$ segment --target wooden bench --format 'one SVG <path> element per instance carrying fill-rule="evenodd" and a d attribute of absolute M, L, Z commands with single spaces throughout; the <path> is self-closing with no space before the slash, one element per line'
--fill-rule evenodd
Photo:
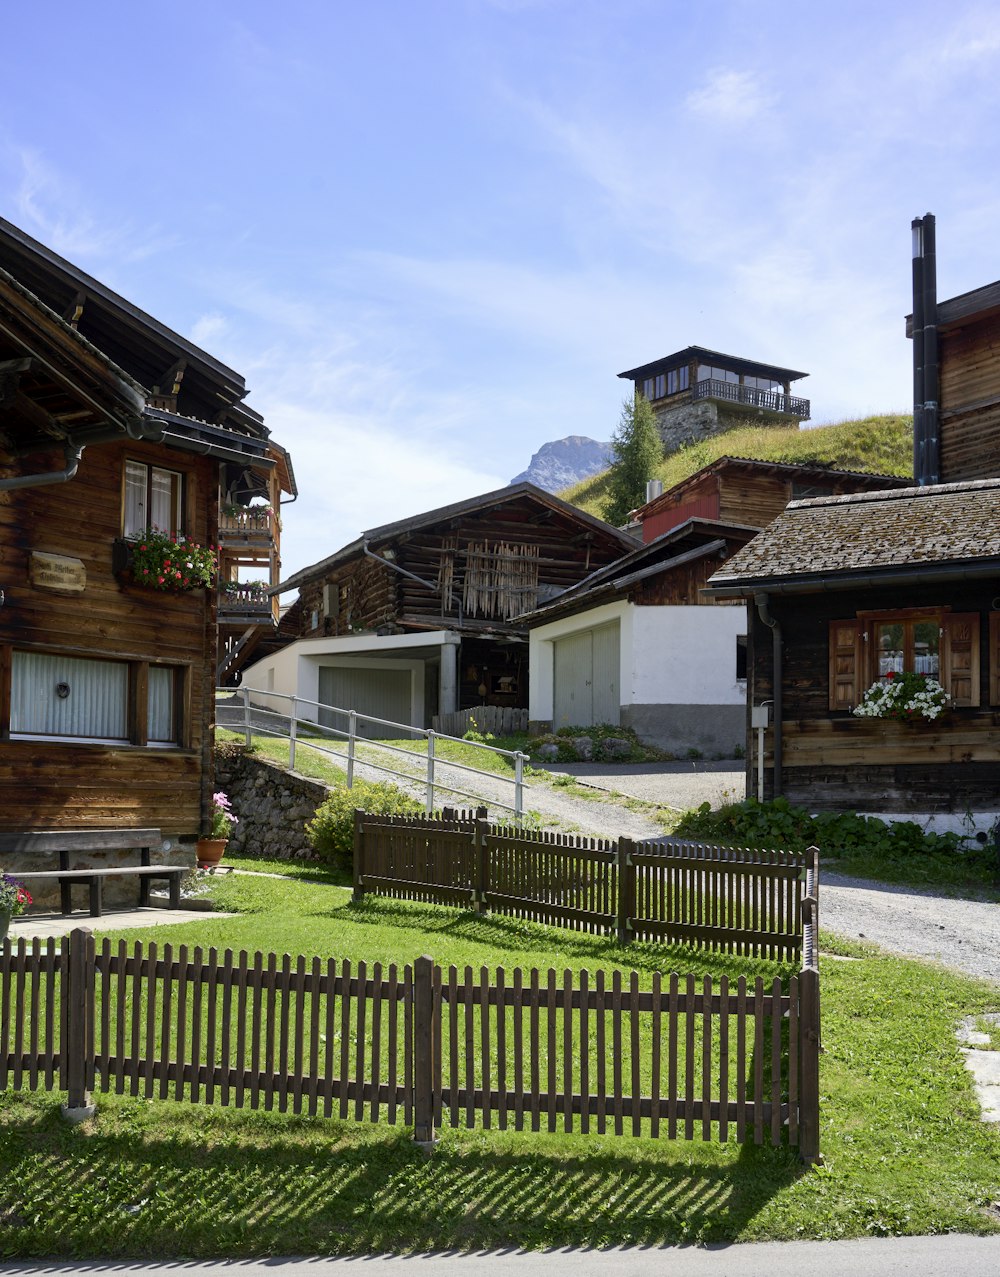
<path fill-rule="evenodd" d="M 109 877 L 134 877 L 139 879 L 139 907 L 148 906 L 151 883 L 161 881 L 168 883 L 170 908 L 180 908 L 180 881 L 188 871 L 187 867 L 174 865 L 151 865 L 150 860 L 151 847 L 162 842 L 160 829 L 102 830 L 83 830 L 34 831 L 0 834 L 0 854 L 58 854 L 60 869 L 16 871 L 13 876 L 22 882 L 59 881 L 61 911 L 65 916 L 73 912 L 72 892 L 73 886 L 88 886 L 90 915 L 99 918 L 103 912 L 103 880 Z M 70 857 L 75 854 L 138 849 L 141 864 L 117 866 L 113 868 L 70 868 Z"/>

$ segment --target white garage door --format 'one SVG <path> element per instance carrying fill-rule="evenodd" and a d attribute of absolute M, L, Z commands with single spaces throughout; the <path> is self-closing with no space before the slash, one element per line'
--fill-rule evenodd
<path fill-rule="evenodd" d="M 617 622 L 554 641 L 554 728 L 559 728 L 572 725 L 591 726 L 604 723 L 618 726 L 620 719 L 619 670 L 619 626 Z"/>
<path fill-rule="evenodd" d="M 396 723 L 409 724 L 411 715 L 411 674 L 409 670 L 386 669 L 361 669 L 341 667 L 321 667 L 319 671 L 319 702 L 343 709 L 354 709 L 360 713 Z M 390 737 L 398 734 L 389 729 L 362 722 L 358 722 L 358 734 L 371 738 Z M 320 711 L 320 724 L 346 731 L 344 715 L 326 714 Z"/>

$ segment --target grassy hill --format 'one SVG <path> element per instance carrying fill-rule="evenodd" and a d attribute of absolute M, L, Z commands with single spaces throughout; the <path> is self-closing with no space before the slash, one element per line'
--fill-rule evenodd
<path fill-rule="evenodd" d="M 661 478 L 665 491 L 723 455 L 787 463 L 819 463 L 845 470 L 904 476 L 912 474 L 912 416 L 903 414 L 885 414 L 808 429 L 747 425 L 687 446 L 663 458 L 653 478 Z M 562 498 L 591 514 L 602 517 L 607 493 L 607 472 L 603 472 L 559 493 Z"/>

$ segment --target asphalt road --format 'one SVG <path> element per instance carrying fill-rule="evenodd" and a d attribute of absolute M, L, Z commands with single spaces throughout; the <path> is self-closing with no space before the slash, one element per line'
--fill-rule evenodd
<path fill-rule="evenodd" d="M 547 1277 L 802 1277 L 803 1273 L 820 1272 L 826 1277 L 994 1277 L 1000 1270 L 1000 1234 L 987 1237 L 955 1234 L 940 1236 L 817 1242 L 769 1243 L 700 1247 L 524 1252 L 507 1251 L 484 1254 L 423 1254 L 412 1256 L 362 1256 L 339 1259 L 266 1259 L 245 1261 L 149 1263 L 122 1261 L 63 1263 L 0 1263 L 0 1274 L 133 1275 L 142 1277 L 348 1277 L 352 1272 L 377 1277 Z"/>

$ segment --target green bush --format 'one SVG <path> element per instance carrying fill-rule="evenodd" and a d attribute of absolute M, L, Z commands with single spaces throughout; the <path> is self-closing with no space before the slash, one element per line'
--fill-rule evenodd
<path fill-rule="evenodd" d="M 353 862 L 353 814 L 356 807 L 377 815 L 412 815 L 423 813 L 423 805 L 390 783 L 356 781 L 351 789 L 339 788 L 332 790 L 305 829 L 310 842 L 320 859 L 336 869 L 351 869 Z"/>

